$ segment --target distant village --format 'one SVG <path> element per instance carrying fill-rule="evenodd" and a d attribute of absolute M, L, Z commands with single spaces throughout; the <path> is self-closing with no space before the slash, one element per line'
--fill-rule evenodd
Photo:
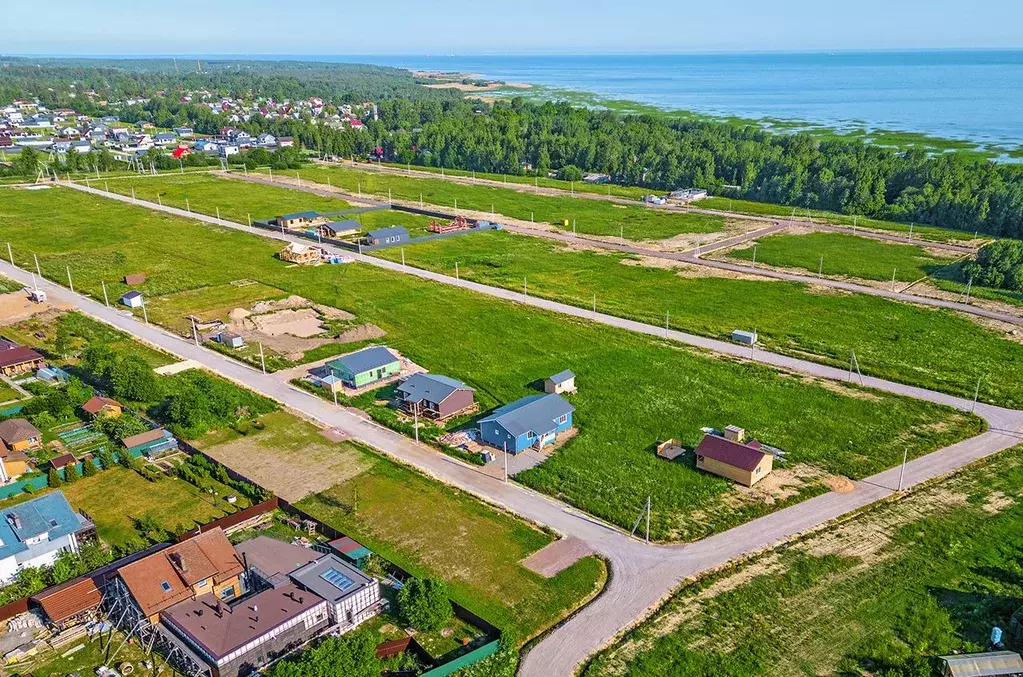
<path fill-rule="evenodd" d="M 26 148 L 57 156 L 106 150 L 122 161 L 156 149 L 180 156 L 192 152 L 227 158 L 244 150 L 258 148 L 269 150 L 292 147 L 295 141 L 289 136 L 278 137 L 268 133 L 254 135 L 233 126 L 247 122 L 257 115 L 266 120 L 289 119 L 310 119 L 318 124 L 337 129 L 365 130 L 365 119 L 377 119 L 376 104 L 369 102 L 357 105 L 328 106 L 319 98 L 296 101 L 262 98 L 246 101 L 203 90 L 180 97 L 180 102 L 207 107 L 212 114 L 223 117 L 223 124 L 217 134 L 198 134 L 190 127 L 184 126 L 162 129 L 148 121 L 134 123 L 122 122 L 118 115 L 90 116 L 68 108 L 48 108 L 38 100 L 14 99 L 0 109 L 0 162 Z M 95 102 L 112 110 L 146 104 L 149 99 L 128 99 L 122 102 Z"/>

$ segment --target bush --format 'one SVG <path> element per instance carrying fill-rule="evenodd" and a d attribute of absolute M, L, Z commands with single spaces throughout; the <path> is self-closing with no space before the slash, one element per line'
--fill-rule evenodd
<path fill-rule="evenodd" d="M 316 646 L 274 665 L 267 673 L 268 677 L 317 677 L 334 675 L 348 677 L 378 677 L 381 673 L 381 662 L 376 656 L 377 639 L 369 632 L 362 630 L 337 637 L 329 637 Z"/>
<path fill-rule="evenodd" d="M 159 401 L 161 393 L 160 385 L 153 370 L 145 360 L 137 355 L 129 354 L 120 359 L 110 369 L 109 378 L 112 391 L 116 397 L 142 403 L 153 403 Z"/>
<path fill-rule="evenodd" d="M 104 446 L 97 454 L 98 459 L 101 465 L 102 469 L 107 470 L 113 468 L 116 464 L 113 453 Z"/>
<path fill-rule="evenodd" d="M 82 475 L 85 477 L 91 477 L 96 475 L 100 470 L 96 466 L 94 459 L 90 458 L 83 459 Z"/>
<path fill-rule="evenodd" d="M 972 278 L 974 283 L 982 286 L 1005 289 L 1013 291 L 1023 291 L 1023 242 L 1015 240 L 999 240 L 982 248 L 975 259 L 963 265 L 963 275 L 967 278 Z"/>
<path fill-rule="evenodd" d="M 584 175 L 583 171 L 578 167 L 574 165 L 567 165 L 560 168 L 557 172 L 557 178 L 566 181 L 581 181 Z"/>
<path fill-rule="evenodd" d="M 452 615 L 453 611 L 444 583 L 439 580 L 412 578 L 407 580 L 397 596 L 399 618 L 403 624 L 421 631 L 429 631 L 439 629 Z"/>

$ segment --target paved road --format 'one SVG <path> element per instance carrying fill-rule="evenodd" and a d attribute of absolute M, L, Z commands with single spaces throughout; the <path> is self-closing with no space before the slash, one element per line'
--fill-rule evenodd
<path fill-rule="evenodd" d="M 556 230 L 546 230 L 511 224 L 503 225 L 504 229 L 515 233 L 573 244 L 583 242 L 587 245 L 620 252 L 646 256 L 774 279 L 822 286 L 839 290 L 876 296 L 895 301 L 948 309 L 1023 327 L 1023 316 L 969 304 L 838 280 L 817 277 L 809 274 L 792 273 L 755 266 L 703 258 L 710 252 L 783 231 L 794 225 L 807 225 L 801 223 L 761 218 L 757 220 L 771 224 L 764 228 L 727 238 L 683 252 L 664 252 L 621 241 L 598 240 Z M 356 196 L 334 188 L 311 185 L 304 181 L 298 182 L 291 177 L 273 182 L 262 176 L 230 174 L 231 178 L 270 185 L 284 186 L 322 196 L 335 197 L 375 204 L 381 204 L 363 196 Z M 901 241 L 899 237 L 876 234 L 879 240 Z M 820 229 L 835 231 L 853 231 L 833 226 L 818 226 Z M 950 245 L 940 245 L 945 248 L 970 252 L 974 250 Z"/>
<path fill-rule="evenodd" d="M 41 284 L 54 298 L 72 303 L 84 312 L 184 359 L 192 359 L 221 375 L 265 395 L 310 418 L 339 429 L 390 456 L 415 466 L 429 474 L 563 534 L 579 538 L 608 559 L 614 575 L 602 596 L 540 642 L 524 657 L 520 673 L 526 677 L 568 676 L 592 653 L 613 641 L 617 633 L 645 616 L 686 579 L 722 566 L 737 557 L 760 551 L 897 492 L 900 470 L 895 468 L 855 483 L 852 492 L 825 494 L 690 545 L 647 545 L 598 520 L 524 487 L 489 477 L 472 466 L 432 450 L 252 368 L 111 308 L 46 281 Z M 845 371 L 784 356 L 732 344 L 664 329 L 486 286 L 409 267 L 408 274 L 634 331 L 653 335 L 827 379 L 846 380 Z M 1023 429 L 1023 413 L 980 403 L 975 412 L 988 421 L 989 431 L 907 463 L 902 487 L 907 488 L 1019 443 Z M 874 378 L 864 378 L 865 386 L 971 411 L 973 404 L 961 398 Z M 209 217 L 141 202 L 147 207 L 265 236 L 267 232 Z M 0 272 L 28 285 L 31 274 L 0 261 Z M 357 257 L 365 263 L 399 271 L 402 265 L 367 257 Z M 132 202 L 130 197 L 111 195 L 113 199 Z"/>

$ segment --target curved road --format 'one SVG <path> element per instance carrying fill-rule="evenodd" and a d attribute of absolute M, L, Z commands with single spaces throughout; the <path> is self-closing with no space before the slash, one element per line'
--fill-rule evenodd
<path fill-rule="evenodd" d="M 214 372 L 265 395 L 310 418 L 339 429 L 386 454 L 413 465 L 431 475 L 564 534 L 579 538 L 608 559 L 614 573 L 604 594 L 542 640 L 525 655 L 519 673 L 527 677 L 570 676 L 589 655 L 612 642 L 618 633 L 642 619 L 686 579 L 723 566 L 738 557 L 758 552 L 898 492 L 901 469 L 895 468 L 855 483 L 852 492 L 822 495 L 695 543 L 683 545 L 649 545 L 553 499 L 517 485 L 496 480 L 469 465 L 419 445 L 411 440 L 234 360 L 143 322 L 123 312 L 45 281 L 41 284 L 55 300 L 67 300 L 84 312 L 184 359 L 192 359 Z M 1023 413 L 921 389 L 865 376 L 865 386 L 975 412 L 989 423 L 987 432 L 908 462 L 902 482 L 905 489 L 1017 444 L 1023 437 Z M 747 358 L 789 370 L 838 381 L 848 379 L 846 371 L 713 339 L 690 335 L 531 297 L 409 267 L 404 273 L 633 331 L 667 338 L 721 353 Z M 173 208 L 138 202 L 146 207 L 264 236 L 268 232 Z M 29 285 L 30 273 L 1 262 L 0 273 Z M 360 262 L 402 272 L 402 265 L 359 255 Z M 133 199 L 76 186 L 80 190 L 131 203 Z"/>

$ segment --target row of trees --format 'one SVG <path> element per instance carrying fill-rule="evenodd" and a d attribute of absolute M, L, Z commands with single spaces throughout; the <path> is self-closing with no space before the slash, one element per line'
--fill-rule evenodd
<path fill-rule="evenodd" d="M 967 279 L 973 278 L 973 283 L 982 286 L 1023 292 L 1023 242 L 1015 240 L 1000 240 L 982 248 L 975 259 L 963 265 L 963 277 Z"/>
<path fill-rule="evenodd" d="M 81 545 L 79 552 L 62 551 L 51 567 L 26 567 L 19 570 L 12 581 L 0 589 L 0 605 L 5 604 L 36 593 L 49 586 L 59 584 L 93 570 L 112 561 L 112 554 L 97 543 L 86 543 Z"/>

